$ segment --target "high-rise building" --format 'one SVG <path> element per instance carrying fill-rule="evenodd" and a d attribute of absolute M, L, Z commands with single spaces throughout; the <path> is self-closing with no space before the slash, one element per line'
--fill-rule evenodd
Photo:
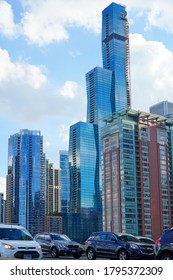
<path fill-rule="evenodd" d="M 61 176 L 61 212 L 64 213 L 68 213 L 69 211 L 69 201 L 70 189 L 69 172 L 69 160 L 68 151 L 62 150 L 59 153 L 60 162 Z"/>
<path fill-rule="evenodd" d="M 76 222 L 71 224 L 70 234 L 71 238 L 79 238 L 78 242 L 84 242 L 93 231 L 100 230 L 102 227 L 102 216 L 101 197 L 99 177 L 99 170 L 98 145 L 98 125 L 82 122 L 78 122 L 70 127 L 69 157 L 70 171 L 70 212 L 73 219 L 76 217 Z M 77 232 L 75 232 L 74 227 L 76 228 Z"/>
<path fill-rule="evenodd" d="M 102 148 L 100 130 L 103 125 L 102 119 L 116 112 L 118 112 L 131 106 L 130 89 L 129 47 L 129 36 L 128 23 L 125 8 L 126 7 L 113 3 L 102 12 L 102 46 L 103 68 L 97 66 L 86 74 L 87 104 L 87 123 L 80 122 L 70 127 L 69 161 L 70 163 L 70 211 L 73 222 L 69 222 L 74 236 L 77 237 L 76 230 L 80 233 L 82 241 L 93 231 L 102 229 L 102 223 L 100 213 L 102 213 L 101 194 L 102 189 L 101 172 L 101 152 Z M 80 224 L 75 231 L 73 225 Z"/>
<path fill-rule="evenodd" d="M 18 223 L 26 228 L 34 235 L 39 232 L 44 230 L 45 226 L 45 157 L 43 153 L 43 138 L 40 131 L 35 131 L 24 129 L 10 137 L 8 143 L 8 172 L 7 179 L 6 198 L 7 202 L 6 215 L 6 221 L 10 223 Z"/>
<path fill-rule="evenodd" d="M 99 67 L 95 67 L 93 70 L 89 71 L 86 75 L 87 100 L 87 122 L 90 123 L 97 124 L 101 125 L 103 123 L 100 121 L 103 117 L 108 116 L 114 111 L 114 106 L 112 105 L 112 101 L 114 97 L 112 90 L 112 71 Z"/>
<path fill-rule="evenodd" d="M 56 214 L 61 212 L 61 169 L 57 168 L 54 168 L 53 163 L 49 163 L 48 159 L 47 161 L 46 159 L 46 214 L 51 215 L 54 213 L 56 213 Z"/>
<path fill-rule="evenodd" d="M 127 17 L 127 13 L 124 6 L 115 3 L 111 3 L 107 8 L 103 10 L 102 15 L 102 49 L 103 63 L 103 67 L 112 71 L 113 77 L 112 81 L 112 85 L 114 93 L 115 110 L 112 112 L 114 113 L 131 106 L 130 87 L 130 74 L 129 51 L 129 27 Z"/>
<path fill-rule="evenodd" d="M 86 74 L 87 102 L 87 122 L 96 123 L 102 118 L 109 115 L 110 113 L 114 113 L 127 108 L 131 107 L 130 84 L 130 74 L 129 51 L 129 29 L 127 17 L 127 13 L 124 6 L 113 3 L 102 11 L 102 48 L 103 68 L 97 67 Z"/>
<path fill-rule="evenodd" d="M 102 129 L 103 149 L 103 204 L 104 230 L 107 231 L 111 230 L 119 232 L 123 231 L 137 235 L 143 235 L 150 236 L 156 240 L 161 234 L 163 230 L 173 225 L 173 174 L 172 170 L 173 164 L 173 120 L 158 115 L 132 110 L 126 110 L 104 119 L 106 124 Z"/>
<path fill-rule="evenodd" d="M 167 117 L 168 118 L 173 118 L 173 103 L 167 101 L 164 101 L 160 102 L 150 107 L 150 111 L 151 113 Z"/>
<path fill-rule="evenodd" d="M 0 223 L 4 223 L 5 219 L 4 221 L 5 206 L 4 193 L 0 193 Z"/>

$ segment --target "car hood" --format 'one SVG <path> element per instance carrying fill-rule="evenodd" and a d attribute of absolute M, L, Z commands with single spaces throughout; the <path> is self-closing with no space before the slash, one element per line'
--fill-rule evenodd
<path fill-rule="evenodd" d="M 68 245 L 76 245 L 80 246 L 80 244 L 74 241 L 70 241 L 60 240 L 53 240 L 54 243 L 62 243 Z"/>
<path fill-rule="evenodd" d="M 139 242 L 128 241 L 129 244 L 134 244 L 141 247 L 141 246 L 146 247 L 153 247 L 156 245 L 152 244 L 144 243 L 141 242 L 137 243 Z"/>
<path fill-rule="evenodd" d="M 0 240 L 1 242 L 1 244 L 7 244 L 11 245 L 15 247 L 26 248 L 35 248 L 39 246 L 39 243 L 33 240 L 29 241 L 13 240 Z"/>

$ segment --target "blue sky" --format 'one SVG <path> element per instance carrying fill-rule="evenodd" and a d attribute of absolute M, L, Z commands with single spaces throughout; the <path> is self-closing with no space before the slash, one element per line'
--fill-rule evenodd
<path fill-rule="evenodd" d="M 0 125 L 1 129 L 0 146 L 0 191 L 5 191 L 5 178 L 7 171 L 8 138 L 15 133 L 24 128 L 41 130 L 44 141 L 44 149 L 48 159 L 59 167 L 59 149 L 68 149 L 68 138 L 69 126 L 81 120 L 86 121 L 86 95 L 85 74 L 96 66 L 102 66 L 101 47 L 101 11 L 112 2 L 104 0 L 0 0 L 0 107 Z M 126 5 L 130 27 L 130 47 L 132 108 L 144 111 L 149 111 L 149 106 L 164 100 L 173 101 L 173 23 L 172 18 L 173 2 L 169 0 L 122 0 L 121 4 Z"/>

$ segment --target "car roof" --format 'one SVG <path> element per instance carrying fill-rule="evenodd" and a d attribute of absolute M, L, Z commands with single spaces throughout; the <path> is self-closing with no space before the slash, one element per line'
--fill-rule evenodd
<path fill-rule="evenodd" d="M 136 237 L 133 235 L 128 233 L 118 232 L 113 232 L 109 231 L 111 232 L 107 231 L 101 231 L 99 232 L 94 232 L 90 235 L 92 236 L 93 235 L 105 233 L 108 234 L 115 234 L 116 236 L 120 236 L 124 235 L 128 236 L 132 236 Z"/>
<path fill-rule="evenodd" d="M 144 236 L 134 236 L 138 238 L 144 238 L 153 240 L 152 239 L 152 238 Z"/>
<path fill-rule="evenodd" d="M 18 224 L 6 224 L 0 223 L 0 228 L 11 228 L 22 229 L 26 229 L 24 227 Z"/>
<path fill-rule="evenodd" d="M 64 235 L 56 232 L 39 232 L 41 233 L 37 233 L 37 235 L 44 234 L 51 234 L 62 235 Z"/>

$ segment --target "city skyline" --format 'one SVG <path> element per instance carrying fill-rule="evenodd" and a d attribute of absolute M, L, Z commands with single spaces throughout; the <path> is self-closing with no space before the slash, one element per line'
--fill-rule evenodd
<path fill-rule="evenodd" d="M 77 121 L 86 119 L 86 97 L 85 74 L 96 65 L 102 66 L 101 57 L 100 35 L 101 27 L 101 11 L 113 1 L 91 1 L 90 6 L 86 0 L 74 6 L 76 13 L 72 11 L 73 1 L 68 0 L 64 3 L 57 1 L 58 9 L 53 4 L 52 0 L 45 1 L 43 7 L 40 1 L 26 1 L 21 1 L 0 1 L 0 9 L 5 17 L 0 18 L 0 92 L 1 112 L 0 119 L 2 134 L 1 133 L 0 162 L 0 192 L 5 192 L 4 184 L 7 171 L 7 155 L 8 139 L 11 135 L 24 128 L 41 130 L 45 145 L 46 157 L 57 166 L 59 150 L 68 149 L 69 126 Z M 146 3 L 140 3 L 134 0 L 130 1 L 124 0 L 122 4 L 127 6 L 128 17 L 130 25 L 130 50 L 131 72 L 131 86 L 132 108 L 141 110 L 149 111 L 149 107 L 160 101 L 167 99 L 168 101 L 173 102 L 170 94 L 173 89 L 173 48 L 171 44 L 171 38 L 173 31 L 171 24 L 171 12 L 173 5 L 167 1 L 150 1 Z M 48 26 L 51 13 L 53 18 Z M 56 11 L 52 15 L 52 8 Z M 47 29 L 43 33 L 42 28 Z M 141 98 L 145 95 L 145 100 Z M 43 20 L 46 24 L 42 24 Z"/>

